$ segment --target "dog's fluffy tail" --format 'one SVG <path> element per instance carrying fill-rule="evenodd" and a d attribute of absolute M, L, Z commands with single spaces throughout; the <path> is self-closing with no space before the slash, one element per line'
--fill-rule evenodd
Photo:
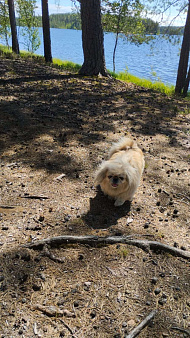
<path fill-rule="evenodd" d="M 137 143 L 133 140 L 129 138 L 122 138 L 122 139 L 115 143 L 113 145 L 110 150 L 109 154 L 109 158 L 115 153 L 119 151 L 126 151 L 130 149 L 138 149 Z"/>

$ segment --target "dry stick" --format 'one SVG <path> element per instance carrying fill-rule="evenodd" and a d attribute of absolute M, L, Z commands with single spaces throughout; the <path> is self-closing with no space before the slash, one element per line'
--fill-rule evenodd
<path fill-rule="evenodd" d="M 73 335 L 73 332 L 71 328 L 61 319 L 60 318 L 61 323 L 67 328 L 69 332 Z"/>
<path fill-rule="evenodd" d="M 182 332 L 186 334 L 190 337 L 190 331 L 182 328 L 176 327 L 174 327 L 174 326 L 170 328 L 173 330 L 177 330 Z"/>
<path fill-rule="evenodd" d="M 155 251 L 162 251 L 167 252 L 173 255 L 186 259 L 190 259 L 190 252 L 186 251 L 176 248 L 170 246 L 156 241 L 141 240 L 135 239 L 130 239 L 124 236 L 110 236 L 106 237 L 92 236 L 56 236 L 58 237 L 53 237 L 41 240 L 26 244 L 23 246 L 31 249 L 42 250 L 45 244 L 51 247 L 66 244 L 79 244 L 96 245 L 103 244 L 101 245 L 121 243 L 135 246 L 142 249 L 146 251 L 146 252 L 150 250 Z"/>
<path fill-rule="evenodd" d="M 44 199 L 49 199 L 49 197 L 45 196 L 31 195 L 23 195 L 25 196 L 20 196 L 21 198 L 32 199 L 41 199 L 39 200 Z"/>
<path fill-rule="evenodd" d="M 153 319 L 157 312 L 157 310 L 153 310 L 142 322 L 127 335 L 125 335 L 125 338 L 133 338 L 137 336 L 141 331 L 142 330 L 147 326 L 152 319 Z"/>

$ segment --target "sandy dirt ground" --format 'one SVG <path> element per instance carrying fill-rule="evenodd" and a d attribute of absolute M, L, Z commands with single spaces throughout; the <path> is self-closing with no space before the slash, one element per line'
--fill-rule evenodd
<path fill-rule="evenodd" d="M 173 256 L 166 252 L 145 251 L 134 246 L 119 244 L 95 246 L 76 244 L 47 249 L 49 255 L 44 251 L 28 249 L 24 245 L 40 239 L 64 235 L 129 236 L 133 239 L 142 239 L 154 240 L 190 252 L 190 224 L 189 220 L 190 184 L 190 101 L 172 98 L 156 92 L 108 78 L 84 77 L 65 73 L 34 61 L 0 57 L 0 192 L 0 328 L 1 338 L 34 337 L 119 338 L 124 337 L 154 309 L 159 310 L 151 323 L 139 334 L 140 338 L 187 337 L 190 330 L 190 268 L 188 259 Z M 140 186 L 132 202 L 118 207 L 94 186 L 94 174 L 101 161 L 107 158 L 108 151 L 112 143 L 125 135 L 135 139 L 145 154 L 146 165 Z"/>

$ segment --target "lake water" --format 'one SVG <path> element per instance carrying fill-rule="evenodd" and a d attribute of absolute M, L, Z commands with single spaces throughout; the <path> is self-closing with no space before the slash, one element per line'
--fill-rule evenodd
<path fill-rule="evenodd" d="M 173 45 L 169 42 L 158 37 L 152 51 L 151 45 L 143 44 L 138 47 L 120 38 L 116 52 L 116 72 L 125 71 L 127 66 L 128 72 L 141 78 L 150 79 L 154 81 L 158 79 L 167 84 L 175 84 L 177 73 L 179 58 L 180 45 Z M 81 31 L 66 29 L 61 29 L 51 28 L 52 57 L 74 62 L 82 65 L 83 61 L 82 38 L 82 33 Z M 112 60 L 113 58 L 113 52 L 115 41 L 115 35 L 112 33 L 104 33 L 104 43 L 106 66 L 108 70 L 113 70 Z M 39 28 L 39 34 L 41 41 L 40 48 L 34 53 L 43 55 L 43 45 L 42 28 Z M 23 43 L 23 39 L 19 33 L 19 43 L 21 51 L 26 49 Z M 0 43 L 4 43 L 1 39 Z"/>

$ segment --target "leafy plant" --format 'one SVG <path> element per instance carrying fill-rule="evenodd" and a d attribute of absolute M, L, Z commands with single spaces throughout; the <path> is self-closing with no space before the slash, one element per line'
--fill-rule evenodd
<path fill-rule="evenodd" d="M 24 43 L 28 51 L 33 53 L 39 48 L 40 44 L 40 39 L 38 33 L 38 29 L 36 28 L 37 24 L 36 18 L 35 16 L 36 0 L 29 0 L 31 1 L 25 0 L 17 0 L 17 10 L 19 14 L 19 16 L 18 23 L 21 28 L 21 33 L 24 38 Z"/>
<path fill-rule="evenodd" d="M 1 2 L 0 0 L 0 37 L 5 39 L 6 45 L 8 48 L 9 46 L 9 37 L 11 36 L 10 27 L 9 13 L 7 1 L 6 0 L 2 0 Z"/>
<path fill-rule="evenodd" d="M 104 25 L 108 31 L 113 31 L 116 35 L 115 44 L 113 54 L 113 70 L 115 73 L 115 55 L 118 42 L 119 36 L 120 35 L 125 39 L 137 45 L 141 44 L 144 42 L 148 43 L 153 37 L 151 36 L 147 36 L 145 27 L 144 22 L 142 18 L 142 14 L 144 9 L 144 7 L 139 0 L 132 1 L 130 0 L 122 0 L 116 1 L 104 0 L 103 3 L 104 4 L 103 9 L 103 14 L 102 20 Z"/>

